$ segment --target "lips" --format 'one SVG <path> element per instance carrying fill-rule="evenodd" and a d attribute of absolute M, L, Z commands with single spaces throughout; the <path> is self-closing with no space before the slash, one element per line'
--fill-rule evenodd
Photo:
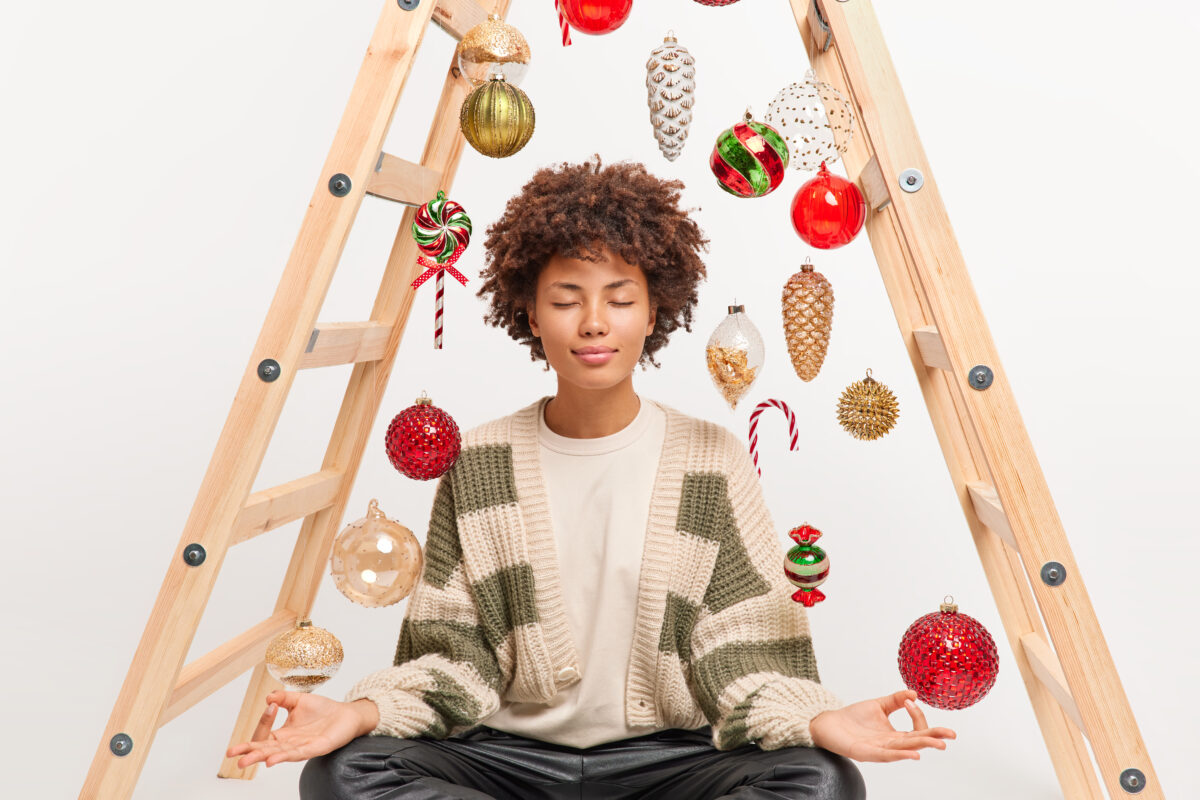
<path fill-rule="evenodd" d="M 611 348 L 600 346 L 590 346 L 571 351 L 581 360 L 588 365 L 601 365 L 607 363 L 615 355 L 616 351 Z"/>

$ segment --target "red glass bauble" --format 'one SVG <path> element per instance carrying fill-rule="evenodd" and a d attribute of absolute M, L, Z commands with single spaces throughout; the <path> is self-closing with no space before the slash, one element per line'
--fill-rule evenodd
<path fill-rule="evenodd" d="M 807 244 L 820 249 L 831 249 L 843 246 L 855 238 L 865 224 L 866 210 L 865 199 L 855 183 L 832 173 L 822 164 L 817 175 L 801 186 L 794 197 L 791 206 L 791 218 L 796 232 Z"/>
<path fill-rule="evenodd" d="M 386 449 L 389 460 L 396 469 L 408 477 L 417 480 L 436 479 L 452 467 L 460 452 L 461 440 L 459 429 L 453 418 L 443 410 L 433 405 L 428 398 L 423 397 L 394 417 L 389 426 L 386 435 Z"/>
<path fill-rule="evenodd" d="M 620 27 L 627 19 L 631 10 L 632 0 L 559 0 L 559 10 L 572 28 L 582 33 L 595 35 L 609 33 Z"/>
<path fill-rule="evenodd" d="M 955 604 L 949 602 L 941 604 L 940 611 L 924 615 L 913 623 L 905 633 L 900 644 L 898 660 L 901 675 L 907 687 L 917 692 L 920 700 L 932 706 L 943 709 L 961 709 L 973 705 L 985 696 L 995 683 L 998 671 L 997 649 L 993 638 L 983 625 L 968 615 L 958 612 Z"/>

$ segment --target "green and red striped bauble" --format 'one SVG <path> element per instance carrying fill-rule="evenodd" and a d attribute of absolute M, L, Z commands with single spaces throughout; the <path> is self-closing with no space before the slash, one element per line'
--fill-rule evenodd
<path fill-rule="evenodd" d="M 469 241 L 472 230 L 471 220 L 461 205 L 446 198 L 443 191 L 438 191 L 437 197 L 417 209 L 412 227 L 412 234 L 421 252 L 427 257 L 440 264 L 449 259 L 457 250 L 465 247 Z"/>
<path fill-rule="evenodd" d="M 825 599 L 825 596 L 817 587 L 825 582 L 829 573 L 828 557 L 824 550 L 814 544 L 822 535 L 821 531 L 806 524 L 790 530 L 789 535 L 797 544 L 788 551 L 784 563 L 784 572 L 789 581 L 799 589 L 791 596 L 793 600 L 809 607 Z"/>
<path fill-rule="evenodd" d="M 738 197 L 761 197 L 776 189 L 782 182 L 789 159 L 788 149 L 784 138 L 770 125 L 753 120 L 748 111 L 743 121 L 724 131 L 718 137 L 710 158 L 710 167 L 722 188 Z"/>

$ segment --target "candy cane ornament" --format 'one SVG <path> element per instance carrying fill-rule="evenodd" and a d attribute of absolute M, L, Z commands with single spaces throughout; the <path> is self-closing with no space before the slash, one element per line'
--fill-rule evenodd
<path fill-rule="evenodd" d="M 796 418 L 791 409 L 782 401 L 774 399 L 769 399 L 757 404 L 750 416 L 749 431 L 749 448 L 753 462 L 760 477 L 761 477 L 761 470 L 758 466 L 758 454 L 757 447 L 758 439 L 757 432 L 758 420 L 763 411 L 771 407 L 776 407 L 785 413 L 788 419 L 790 443 L 789 450 L 798 451 L 798 434 Z"/>
<path fill-rule="evenodd" d="M 562 42 L 562 46 L 567 46 L 572 44 L 570 34 L 570 26 L 561 10 L 560 0 L 555 0 L 555 4 L 558 15 L 561 32 Z"/>

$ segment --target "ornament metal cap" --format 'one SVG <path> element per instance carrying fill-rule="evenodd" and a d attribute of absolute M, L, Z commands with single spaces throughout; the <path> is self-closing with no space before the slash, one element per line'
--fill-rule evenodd
<path fill-rule="evenodd" d="M 417 405 L 432 405 L 432 401 L 424 391 L 423 391 L 420 397 L 416 398 L 415 403 Z"/>
<path fill-rule="evenodd" d="M 744 305 L 729 305 L 728 308 L 728 314 L 739 313 L 745 313 Z"/>
<path fill-rule="evenodd" d="M 801 266 L 801 272 L 808 273 L 813 271 L 814 267 L 811 261 L 811 257 L 806 257 L 805 262 Z"/>
<path fill-rule="evenodd" d="M 311 619 L 306 618 L 302 618 L 296 621 L 296 628 L 305 628 L 312 627 Z"/>
<path fill-rule="evenodd" d="M 953 597 L 948 594 L 940 605 L 940 611 L 947 613 L 957 613 L 958 607 L 953 601 Z"/>

